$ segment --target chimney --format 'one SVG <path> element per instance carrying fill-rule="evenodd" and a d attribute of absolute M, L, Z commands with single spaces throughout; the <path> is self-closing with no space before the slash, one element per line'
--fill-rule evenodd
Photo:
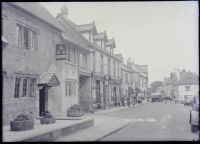
<path fill-rule="evenodd" d="M 61 14 L 65 19 L 68 19 L 68 9 L 66 5 L 65 5 L 60 8 Z"/>

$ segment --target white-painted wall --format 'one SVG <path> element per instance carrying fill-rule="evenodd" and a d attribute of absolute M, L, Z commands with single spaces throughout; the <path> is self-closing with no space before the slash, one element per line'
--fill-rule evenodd
<path fill-rule="evenodd" d="M 199 89 L 199 85 L 179 85 L 177 86 L 178 90 L 178 99 L 180 100 L 184 100 L 184 95 L 189 95 L 187 96 L 191 95 L 192 97 L 198 93 Z M 191 86 L 191 91 L 185 91 L 185 86 Z"/>

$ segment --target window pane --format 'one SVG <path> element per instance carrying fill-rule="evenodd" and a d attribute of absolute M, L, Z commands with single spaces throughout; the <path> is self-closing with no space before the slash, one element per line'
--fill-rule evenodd
<path fill-rule="evenodd" d="M 68 96 L 68 82 L 65 82 L 65 96 Z"/>
<path fill-rule="evenodd" d="M 20 86 L 20 78 L 16 78 L 15 81 L 15 91 L 14 98 L 19 98 Z"/>
<path fill-rule="evenodd" d="M 70 56 L 71 52 L 71 48 L 68 48 L 68 61 L 71 62 L 71 57 Z"/>
<path fill-rule="evenodd" d="M 27 93 L 27 79 L 24 79 L 23 82 L 23 95 L 21 96 L 26 97 Z"/>
<path fill-rule="evenodd" d="M 71 87 L 71 82 L 69 82 L 69 96 L 73 95 L 72 94 Z"/>
<path fill-rule="evenodd" d="M 17 41 L 17 45 L 20 46 L 21 46 L 22 42 L 22 36 L 21 38 L 22 34 L 22 27 L 18 25 L 16 26 L 17 32 L 17 36 L 16 34 L 17 38 L 16 37 Z"/>
<path fill-rule="evenodd" d="M 30 97 L 34 97 L 35 95 L 35 90 L 36 80 L 35 79 L 31 79 L 30 84 Z"/>
<path fill-rule="evenodd" d="M 29 36 L 28 29 L 26 28 L 24 28 L 24 46 L 25 48 L 29 48 Z"/>

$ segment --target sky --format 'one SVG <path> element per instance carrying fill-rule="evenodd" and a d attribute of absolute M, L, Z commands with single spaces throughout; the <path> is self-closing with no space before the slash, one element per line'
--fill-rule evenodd
<path fill-rule="evenodd" d="M 155 2 L 41 2 L 43 6 L 49 10 L 54 17 L 60 12 L 60 8 L 64 5 L 68 6 L 69 19 L 78 24 L 86 24 L 95 21 L 98 32 L 106 31 L 108 38 L 114 38 L 116 43 L 115 54 L 122 53 L 124 60 L 125 65 L 129 56 L 135 62 L 133 63 L 144 65 L 148 64 L 149 83 L 156 81 L 163 81 L 163 77 L 169 77 L 169 74 L 176 68 L 194 72 L 198 74 L 199 72 L 199 65 L 198 61 L 199 57 L 198 46 L 198 1 L 176 1 L 166 2 Z"/>

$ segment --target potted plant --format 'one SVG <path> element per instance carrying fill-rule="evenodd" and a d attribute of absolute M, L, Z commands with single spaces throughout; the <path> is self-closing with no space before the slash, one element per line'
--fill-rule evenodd
<path fill-rule="evenodd" d="M 50 111 L 44 111 L 46 112 L 42 112 L 42 118 L 40 120 L 41 125 L 42 124 L 46 124 L 55 123 L 56 121 L 55 116 L 54 118 Z"/>
<path fill-rule="evenodd" d="M 72 117 L 79 117 L 84 115 L 82 114 L 84 114 L 82 109 L 81 108 L 78 104 L 76 104 L 72 106 L 67 110 L 67 116 Z"/>
<path fill-rule="evenodd" d="M 12 121 L 10 121 L 10 125 L 11 131 L 24 131 L 33 129 L 34 125 L 34 119 L 32 115 L 23 113 L 19 115 Z"/>

